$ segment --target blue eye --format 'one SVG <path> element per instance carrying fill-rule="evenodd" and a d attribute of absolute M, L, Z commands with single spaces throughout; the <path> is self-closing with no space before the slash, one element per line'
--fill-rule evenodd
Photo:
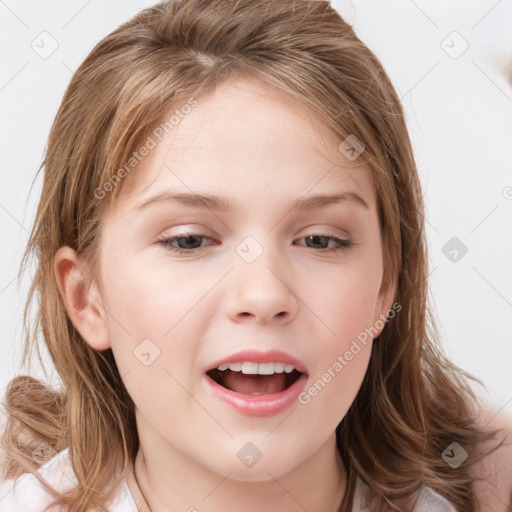
<path fill-rule="evenodd" d="M 183 254 L 195 254 L 202 246 L 200 239 L 206 239 L 211 240 L 211 238 L 202 233 L 191 233 L 185 233 L 175 237 L 158 240 L 158 243 L 172 252 Z M 301 238 L 320 245 L 327 243 L 327 247 L 320 247 L 318 252 L 331 252 L 346 251 L 354 245 L 354 241 L 341 239 L 333 236 L 316 234 Z M 330 240 L 335 244 L 328 248 Z M 310 244 L 306 246 L 315 249 Z"/>

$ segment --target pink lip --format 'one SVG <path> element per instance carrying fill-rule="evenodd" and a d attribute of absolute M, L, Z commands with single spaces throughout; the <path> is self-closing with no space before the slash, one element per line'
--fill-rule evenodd
<path fill-rule="evenodd" d="M 263 363 L 270 362 L 279 362 L 292 365 L 299 371 L 304 374 L 308 374 L 305 365 L 299 360 L 282 351 L 276 350 L 264 351 L 250 350 L 246 350 L 238 352 L 220 360 L 204 370 L 206 371 L 216 368 L 222 364 L 242 362 L 259 362 Z"/>
<path fill-rule="evenodd" d="M 284 410 L 293 404 L 305 387 L 308 377 L 304 364 L 300 361 L 283 352 L 276 350 L 264 352 L 253 350 L 247 350 L 232 355 L 213 364 L 207 371 L 223 364 L 239 362 L 280 362 L 293 365 L 303 375 L 288 388 L 280 392 L 260 395 L 251 395 L 239 393 L 223 387 L 206 375 L 205 377 L 210 390 L 217 398 L 228 404 L 244 415 L 261 417 L 274 415 Z"/>
<path fill-rule="evenodd" d="M 212 392 L 216 397 L 235 408 L 239 412 L 248 416 L 270 416 L 278 413 L 284 410 L 297 400 L 298 397 L 305 387 L 308 376 L 302 373 L 301 377 L 288 388 L 280 392 L 258 395 L 249 395 L 235 392 L 223 387 L 207 376 L 205 376 L 207 382 Z"/>

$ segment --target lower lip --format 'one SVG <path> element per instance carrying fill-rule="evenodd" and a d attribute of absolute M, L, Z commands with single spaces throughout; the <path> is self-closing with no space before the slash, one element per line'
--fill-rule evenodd
<path fill-rule="evenodd" d="M 236 392 L 223 387 L 207 376 L 205 377 L 211 390 L 215 397 L 228 404 L 240 413 L 249 416 L 257 416 L 262 417 L 275 415 L 283 411 L 292 405 L 296 400 L 305 387 L 307 380 L 307 375 L 302 374 L 299 379 L 286 389 L 280 392 L 257 395 L 250 395 Z"/>

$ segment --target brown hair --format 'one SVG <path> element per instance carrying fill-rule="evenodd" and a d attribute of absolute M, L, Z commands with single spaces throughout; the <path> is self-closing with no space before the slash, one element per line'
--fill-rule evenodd
<path fill-rule="evenodd" d="M 92 268 L 82 284 L 87 288 L 94 277 L 103 210 L 107 205 L 97 192 L 112 179 L 161 119 L 163 110 L 187 102 L 235 75 L 251 76 L 266 81 L 296 98 L 344 140 L 351 133 L 365 143 L 363 159 L 371 168 L 377 193 L 386 279 L 397 284 L 395 300 L 403 307 L 374 342 L 369 367 L 357 397 L 337 429 L 338 447 L 348 474 L 348 488 L 342 508 L 350 511 L 357 477 L 367 484 L 374 511 L 401 510 L 401 503 L 424 484 L 430 486 L 464 512 L 476 510 L 471 466 L 483 456 L 477 446 L 493 434 L 480 432 L 470 409 L 475 399 L 466 380 L 470 376 L 449 362 L 442 352 L 427 303 L 427 263 L 421 190 L 401 104 L 380 62 L 326 0 L 170 0 L 143 11 L 99 42 L 74 74 L 52 126 L 43 163 L 44 181 L 36 219 L 21 265 L 23 271 L 32 252 L 37 252 L 38 266 L 24 309 L 25 340 L 24 361 L 35 345 L 39 329 L 62 382 L 62 390 L 58 392 L 27 376 L 12 379 L 4 403 L 10 417 L 2 440 L 6 452 L 5 475 L 12 477 L 37 470 L 41 462 L 31 457 L 31 449 L 41 439 L 57 451 L 67 447 L 79 487 L 61 495 L 49 489 L 71 512 L 85 511 L 93 505 L 104 511 L 139 448 L 133 404 L 118 372 L 111 350 L 97 351 L 87 345 L 70 322 L 54 276 L 53 261 L 58 248 L 68 245 Z M 440 456 L 444 449 L 457 441 L 470 456 L 455 472 Z M 30 333 L 28 310 L 37 291 L 40 299 L 35 325 Z M 113 202 L 122 187 L 119 183 L 107 196 Z M 22 437 L 18 425 L 28 436 Z"/>

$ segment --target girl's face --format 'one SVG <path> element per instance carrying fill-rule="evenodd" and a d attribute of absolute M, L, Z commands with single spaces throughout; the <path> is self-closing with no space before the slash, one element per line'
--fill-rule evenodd
<path fill-rule="evenodd" d="M 140 443 L 162 460 L 172 458 L 241 480 L 266 480 L 283 474 L 321 454 L 332 459 L 335 449 L 334 431 L 355 398 L 367 368 L 373 338 L 381 331 L 395 291 L 382 289 L 383 263 L 376 199 L 370 171 L 341 141 L 297 102 L 271 86 L 252 80 L 223 83 L 214 91 L 169 111 L 167 129 L 150 134 L 157 145 L 145 141 L 146 150 L 137 151 L 141 160 L 124 180 L 118 202 L 105 216 L 101 242 L 98 299 L 105 328 L 104 335 L 89 336 L 88 342 L 99 350 L 111 347 L 124 383 L 135 404 Z M 340 196 L 338 201 L 327 201 L 316 196 Z"/>

